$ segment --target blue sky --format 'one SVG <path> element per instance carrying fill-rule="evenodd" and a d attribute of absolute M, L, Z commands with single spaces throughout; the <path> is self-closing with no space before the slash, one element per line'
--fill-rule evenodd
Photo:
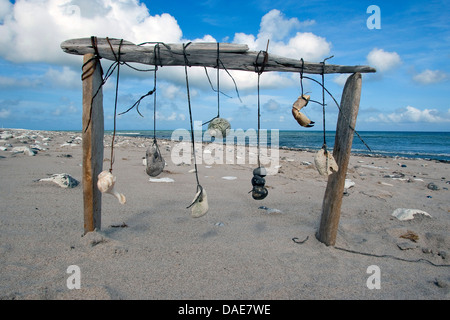
<path fill-rule="evenodd" d="M 120 38 L 136 43 L 148 41 L 163 41 L 167 43 L 201 41 L 245 43 L 254 51 L 262 50 L 270 39 L 269 53 L 315 62 L 334 55 L 327 63 L 347 65 L 369 65 L 378 69 L 377 74 L 363 75 L 363 89 L 356 130 L 417 131 L 449 131 L 450 127 L 450 1 L 300 1 L 282 0 L 236 1 L 209 0 L 193 2 L 181 1 L 95 0 L 0 0 L 0 126 L 6 128 L 20 128 L 50 130 L 81 130 L 82 97 L 81 72 L 82 57 L 65 54 L 59 47 L 63 40 L 93 36 Z M 299 74 L 266 72 L 261 77 L 261 128 L 287 130 L 322 130 L 322 107 L 312 103 L 303 110 L 317 124 L 311 129 L 301 128 L 291 116 L 292 104 L 300 94 Z M 158 72 L 157 129 L 190 128 L 183 67 L 162 67 Z M 228 119 L 234 129 L 257 128 L 256 73 L 233 71 L 232 75 L 236 81 L 242 102 L 237 98 L 232 81 L 226 73 L 221 73 L 221 90 L 232 98 L 220 96 L 220 116 Z M 217 114 L 217 95 L 211 89 L 203 68 L 191 67 L 189 73 L 194 121 L 208 121 Z M 141 96 L 153 87 L 153 74 L 138 72 L 122 67 L 119 86 L 118 112 L 126 110 Z M 141 103 L 140 110 L 144 117 L 139 116 L 134 110 L 117 118 L 117 130 L 153 130 L 153 98 L 149 97 Z M 113 129 L 115 82 L 114 74 L 104 87 L 105 129 Z M 340 101 L 345 75 L 327 75 L 325 79 L 328 90 Z M 326 130 L 335 130 L 338 109 L 327 96 L 326 103 Z M 366 11 L 371 4 L 380 7 L 380 29 L 368 29 L 367 22 L 374 13 Z M 312 99 L 321 101 L 321 87 L 305 80 L 305 90 L 310 92 Z M 209 70 L 210 77 L 215 80 L 215 70 Z M 110 63 L 103 59 L 102 64 L 105 70 Z"/>

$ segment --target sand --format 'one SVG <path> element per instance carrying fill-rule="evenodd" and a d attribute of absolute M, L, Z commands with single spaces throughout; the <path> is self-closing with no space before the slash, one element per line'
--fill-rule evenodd
<path fill-rule="evenodd" d="M 104 194 L 102 198 L 102 229 L 83 235 L 82 153 L 80 133 L 4 129 L 1 134 L 0 167 L 0 299 L 114 299 L 221 300 L 386 299 L 446 300 L 450 298 L 450 199 L 449 194 L 450 164 L 430 160 L 351 156 L 347 177 L 354 183 L 344 194 L 336 246 L 327 246 L 316 239 L 327 178 L 319 175 L 314 166 L 314 152 L 279 150 L 279 173 L 265 177 L 269 195 L 264 200 L 254 201 L 250 195 L 253 164 L 198 164 L 199 181 L 208 194 L 209 211 L 202 218 L 191 218 L 188 206 L 196 194 L 196 181 L 193 164 L 175 165 L 171 159 L 171 151 L 179 142 L 159 141 L 160 150 L 168 165 L 157 178 L 170 178 L 174 182 L 150 182 L 143 163 L 147 146 L 151 144 L 151 139 L 117 136 L 113 174 L 117 177 L 116 190 L 125 194 L 127 201 L 123 206 L 112 195 Z M 81 183 L 76 187 L 64 188 L 52 182 L 37 180 L 65 172 Z M 398 208 L 423 210 L 431 216 L 416 214 L 412 220 L 402 221 L 391 215 Z M 67 281 L 73 274 L 66 271 L 73 265 L 78 266 L 81 274 L 80 289 L 68 289 Z M 10 151 L 19 146 L 33 146 L 37 152 L 34 156 Z M 109 159 L 111 138 L 108 134 L 105 138 L 105 157 Z M 105 159 L 104 169 L 109 169 L 109 160 Z"/>

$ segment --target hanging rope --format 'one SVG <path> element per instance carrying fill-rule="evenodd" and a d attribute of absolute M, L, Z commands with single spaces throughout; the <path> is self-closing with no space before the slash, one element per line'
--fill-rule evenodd
<path fill-rule="evenodd" d="M 216 63 L 217 73 L 216 75 L 217 79 L 216 81 L 217 85 L 217 89 L 214 89 L 213 85 L 210 78 L 206 67 L 204 67 L 205 72 L 209 83 L 211 87 L 214 92 L 217 92 L 217 116 L 216 116 L 210 120 L 202 124 L 202 126 L 208 124 L 217 118 L 220 118 L 220 94 L 222 94 L 229 98 L 233 98 L 232 97 L 220 91 L 220 66 L 222 65 L 223 69 L 225 70 L 232 80 L 234 84 L 237 95 L 240 101 L 242 102 L 239 93 L 236 82 L 232 76 L 228 71 L 224 65 L 220 58 L 220 45 L 221 44 L 217 43 L 217 54 Z"/>
<path fill-rule="evenodd" d="M 109 172 L 112 173 L 114 160 L 115 157 L 114 152 L 114 147 L 116 131 L 116 121 L 117 113 L 118 91 L 119 86 L 120 68 L 120 61 L 121 49 L 123 41 L 123 39 L 120 40 L 120 42 L 117 57 L 116 55 L 111 44 L 109 40 L 109 38 L 106 38 L 117 63 L 117 72 L 116 81 L 115 96 L 114 115 L 113 134 L 111 146 L 111 150 L 110 167 Z"/>
<path fill-rule="evenodd" d="M 190 99 L 189 80 L 187 68 L 188 66 L 190 67 L 188 56 L 186 49 L 191 43 L 190 41 L 189 43 L 185 44 L 183 42 L 183 51 L 184 59 L 185 65 L 184 63 L 186 82 L 187 95 L 189 114 L 190 119 L 191 137 L 192 148 L 194 160 L 194 166 L 197 185 L 197 192 L 199 192 L 200 190 L 199 197 L 202 197 L 203 188 L 200 184 L 198 174 L 196 158 L 195 147 L 195 141 L 193 123 L 191 103 Z M 194 205 L 195 201 L 191 204 L 186 208 L 189 208 Z"/>
<path fill-rule="evenodd" d="M 324 80 L 322 78 L 322 83 L 313 78 L 306 76 L 303 75 L 303 67 L 300 72 L 300 83 L 302 94 L 303 97 L 303 80 L 305 79 L 310 80 L 321 86 L 322 90 L 322 95 L 324 98 L 324 92 L 326 92 L 332 99 L 339 110 L 340 113 L 349 124 L 348 124 L 350 129 L 354 131 L 360 140 L 366 147 L 371 153 L 372 151 L 371 149 L 360 135 L 352 125 L 351 127 L 349 120 L 344 113 L 341 113 L 341 109 L 339 104 L 332 94 L 330 92 L 325 86 L 324 84 Z M 325 101 L 323 99 L 322 103 L 311 99 L 308 101 L 321 105 L 325 105 Z M 303 58 L 301 58 L 301 59 L 302 63 L 302 67 L 304 63 Z M 333 56 L 324 60 L 324 62 L 329 59 L 333 57 Z M 322 77 L 324 77 L 324 71 L 322 71 Z"/>
<path fill-rule="evenodd" d="M 261 118 L 260 109 L 260 77 L 263 72 L 268 61 L 269 55 L 268 57 L 268 52 L 269 40 L 267 43 L 266 51 L 259 51 L 259 52 L 254 63 L 255 71 L 258 75 L 257 82 L 257 96 L 258 118 L 257 139 L 257 157 L 258 167 L 260 167 L 260 116 Z M 261 64 L 258 62 L 260 54 L 263 54 L 264 56 L 263 60 Z"/>

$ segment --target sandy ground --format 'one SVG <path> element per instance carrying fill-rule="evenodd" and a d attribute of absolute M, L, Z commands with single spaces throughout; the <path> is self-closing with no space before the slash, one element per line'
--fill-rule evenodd
<path fill-rule="evenodd" d="M 253 200 L 250 194 L 253 163 L 236 164 L 200 163 L 198 169 L 200 182 L 208 194 L 209 211 L 204 217 L 192 218 L 188 206 L 196 194 L 196 182 L 193 164 L 174 165 L 170 152 L 180 143 L 171 141 L 159 141 L 161 152 L 167 163 L 164 172 L 156 178 L 172 178 L 174 182 L 150 182 L 142 160 L 151 139 L 117 136 L 113 174 L 117 177 L 116 190 L 126 195 L 127 203 L 122 206 L 112 195 L 104 194 L 102 198 L 102 229 L 83 236 L 82 151 L 80 133 L 19 130 L 4 130 L 1 134 L 0 168 L 0 299 L 239 299 L 289 299 L 450 299 L 450 199 L 449 195 L 450 165 L 434 161 L 352 156 L 346 177 L 356 184 L 345 191 L 336 246 L 328 247 L 316 239 L 327 178 L 319 175 L 314 165 L 314 152 L 279 150 L 279 170 L 277 174 L 267 176 L 268 197 L 260 201 Z M 63 188 L 53 182 L 37 181 L 58 173 L 66 173 L 81 182 L 75 188 Z M 398 208 L 420 209 L 432 216 L 415 215 L 413 220 L 401 221 L 391 215 Z M 67 281 L 73 274 L 66 272 L 71 265 L 79 266 L 81 289 L 68 289 Z M 11 152 L 17 146 L 40 148 L 34 156 Z M 105 136 L 105 157 L 109 159 L 111 136 Z M 105 159 L 104 169 L 109 169 L 109 160 Z M 368 283 L 381 287 L 370 290 Z M 431 182 L 437 190 L 430 189 Z"/>

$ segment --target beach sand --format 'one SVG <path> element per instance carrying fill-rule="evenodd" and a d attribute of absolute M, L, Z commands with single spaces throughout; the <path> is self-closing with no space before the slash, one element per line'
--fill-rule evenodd
<path fill-rule="evenodd" d="M 102 195 L 102 229 L 83 235 L 82 152 L 80 133 L 3 129 L 0 146 L 7 146 L 0 154 L 0 299 L 166 299 L 171 300 L 194 299 L 268 300 L 337 299 L 450 299 L 450 199 L 449 194 L 450 164 L 431 160 L 370 157 L 352 155 L 346 177 L 355 183 L 344 194 L 336 246 L 327 246 L 316 239 L 327 178 L 319 175 L 314 166 L 314 152 L 279 150 L 279 173 L 265 177 L 269 195 L 262 201 L 253 200 L 250 193 L 252 172 L 256 164 L 198 164 L 199 181 L 208 194 L 209 211 L 204 217 L 192 218 L 188 206 L 196 194 L 196 181 L 193 164 L 175 165 L 171 159 L 171 151 L 178 142 L 159 141 L 160 150 L 167 163 L 164 172 L 156 178 L 172 178 L 174 182 L 150 182 L 143 163 L 147 146 L 151 144 L 151 139 L 118 136 L 115 145 L 115 160 L 112 173 L 117 177 L 116 190 L 126 195 L 127 201 L 123 206 L 112 195 Z M 59 173 L 66 173 L 81 182 L 75 188 L 63 188 L 55 183 L 37 180 Z M 401 221 L 391 215 L 398 208 L 418 209 L 429 213 L 431 217 L 418 214 L 412 220 Z M 67 270 L 72 265 L 79 266 L 81 289 L 69 289 L 66 282 L 71 275 Z M 41 147 L 34 156 L 11 152 L 15 146 Z M 104 169 L 109 169 L 111 135 L 105 137 Z M 373 279 L 370 265 L 379 267 L 379 282 Z M 380 288 L 369 289 L 368 283 L 380 283 Z M 439 190 L 431 190 L 430 182 Z"/>

